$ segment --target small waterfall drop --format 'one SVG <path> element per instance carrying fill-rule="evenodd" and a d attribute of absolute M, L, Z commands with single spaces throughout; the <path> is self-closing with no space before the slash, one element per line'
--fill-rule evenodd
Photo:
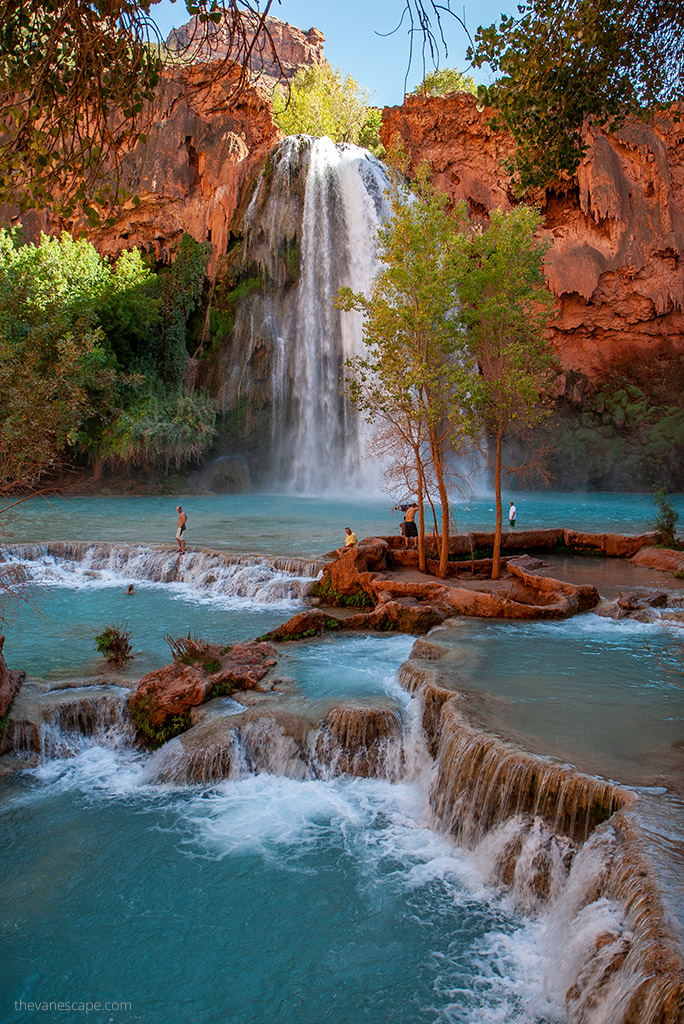
<path fill-rule="evenodd" d="M 369 460 L 363 460 L 365 425 L 342 391 L 341 378 L 346 359 L 363 352 L 361 315 L 342 313 L 333 308 L 333 298 L 343 285 L 366 292 L 376 272 L 376 232 L 390 212 L 385 193 L 389 183 L 384 166 L 367 151 L 350 144 L 334 144 L 330 139 L 299 136 L 286 139 L 270 157 L 243 220 L 244 263 L 263 275 L 261 291 L 242 302 L 237 311 L 232 365 L 224 372 L 223 409 L 267 407 L 270 394 L 270 452 L 265 455 L 264 479 L 270 484 L 298 493 L 328 493 L 377 489 L 378 481 Z"/>

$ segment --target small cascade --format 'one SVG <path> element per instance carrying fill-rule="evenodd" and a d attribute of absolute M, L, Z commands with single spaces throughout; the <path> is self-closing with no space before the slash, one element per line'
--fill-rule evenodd
<path fill-rule="evenodd" d="M 323 563 L 304 559 L 243 555 L 206 551 L 190 551 L 180 560 L 174 550 L 143 545 L 57 542 L 44 545 L 13 545 L 4 547 L 2 553 L 6 560 L 26 565 L 37 582 L 80 584 L 92 585 L 95 579 L 120 582 L 131 580 L 183 585 L 207 597 L 234 597 L 270 605 L 288 605 L 300 600 L 308 593 L 312 581 L 320 572 Z"/>
<path fill-rule="evenodd" d="M 365 293 L 376 272 L 376 232 L 390 211 L 385 193 L 389 183 L 383 165 L 367 151 L 349 144 L 334 145 L 329 138 L 289 137 L 270 156 L 244 218 L 244 264 L 264 276 L 264 288 L 241 303 L 237 313 L 232 347 L 224 362 L 223 410 L 245 408 L 270 418 L 271 444 L 263 474 L 270 484 L 300 493 L 346 492 L 350 488 L 377 488 L 363 455 L 364 428 L 362 421 L 341 391 L 341 378 L 345 360 L 364 351 L 359 314 L 343 314 L 333 308 L 333 299 L 342 285 Z"/>
<path fill-rule="evenodd" d="M 310 739 L 315 759 L 322 773 L 328 775 L 349 774 L 362 777 L 379 777 L 398 782 L 404 772 L 404 751 L 403 747 L 404 727 L 401 714 L 395 706 L 384 707 L 344 704 L 332 709 Z"/>
<path fill-rule="evenodd" d="M 630 801 L 629 793 L 611 784 L 525 752 L 495 737 L 472 728 L 451 701 L 442 708 L 442 734 L 437 757 L 437 769 L 431 796 L 431 804 L 436 824 L 454 835 L 459 843 L 471 848 L 493 829 L 514 817 L 543 818 L 554 834 L 560 834 L 582 844 L 596 826 Z"/>
<path fill-rule="evenodd" d="M 684 970 L 676 939 L 664 915 L 660 897 L 644 854 L 645 834 L 636 827 L 630 812 L 621 810 L 612 821 L 598 827 L 575 858 L 566 883 L 547 916 L 545 941 L 552 966 L 546 983 L 565 1003 L 570 1024 L 680 1024 L 684 1016 Z"/>
<path fill-rule="evenodd" d="M 2 738 L 2 751 L 18 756 L 38 756 L 42 761 L 73 756 L 83 748 L 84 743 L 116 748 L 133 744 L 136 732 L 127 714 L 128 691 L 115 688 L 87 687 L 50 691 L 26 702 L 21 698 L 15 702 Z"/>

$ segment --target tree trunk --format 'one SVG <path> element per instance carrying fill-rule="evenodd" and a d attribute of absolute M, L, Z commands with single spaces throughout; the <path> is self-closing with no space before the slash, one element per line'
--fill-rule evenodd
<path fill-rule="evenodd" d="M 422 466 L 419 461 L 417 479 L 418 483 L 417 496 L 419 508 L 419 532 L 418 543 L 419 571 L 426 572 L 427 567 L 425 549 L 425 528 L 424 505 L 424 483 Z"/>
<path fill-rule="evenodd" d="M 502 430 L 497 431 L 497 442 L 495 474 L 496 525 L 493 552 L 493 561 L 491 578 L 497 580 L 500 575 L 500 559 L 502 524 L 501 476 L 502 456 Z"/>
<path fill-rule="evenodd" d="M 92 455 L 92 481 L 100 481 L 102 478 L 102 473 L 103 469 L 101 456 L 97 452 Z"/>
<path fill-rule="evenodd" d="M 448 496 L 444 480 L 442 455 L 434 429 L 430 429 L 430 441 L 433 464 L 437 481 L 442 511 L 442 522 L 441 541 L 439 547 L 439 568 L 437 574 L 439 578 L 446 578 L 447 571 L 449 540 L 449 509 Z"/>

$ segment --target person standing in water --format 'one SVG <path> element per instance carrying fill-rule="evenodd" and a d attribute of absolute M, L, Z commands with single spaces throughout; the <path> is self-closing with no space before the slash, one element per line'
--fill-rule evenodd
<path fill-rule="evenodd" d="M 175 508 L 178 513 L 178 522 L 176 534 L 176 538 L 179 550 L 179 554 L 185 554 L 185 535 L 187 519 L 187 516 L 180 505 Z"/>
<path fill-rule="evenodd" d="M 509 504 L 509 528 L 515 527 L 517 512 L 515 504 L 511 501 Z"/>

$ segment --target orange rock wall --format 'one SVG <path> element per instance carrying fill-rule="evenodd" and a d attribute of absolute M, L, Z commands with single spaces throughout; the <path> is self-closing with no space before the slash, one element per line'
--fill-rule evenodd
<path fill-rule="evenodd" d="M 565 392 L 572 401 L 578 375 L 596 378 L 613 369 L 640 369 L 645 376 L 658 365 L 667 367 L 684 356 L 684 139 L 684 126 L 665 113 L 649 123 L 629 122 L 613 137 L 599 132 L 589 135 L 589 149 L 575 179 L 558 188 L 538 192 L 530 198 L 541 205 L 545 233 L 553 243 L 547 258 L 549 285 L 557 300 L 557 315 L 549 329 L 565 370 Z M 492 208 L 510 209 L 517 201 L 504 164 L 515 148 L 509 134 L 489 129 L 490 110 L 478 110 L 475 99 L 465 93 L 441 98 L 407 96 L 403 106 L 384 109 L 381 138 L 388 149 L 399 138 L 414 167 L 426 160 L 434 170 L 435 182 L 456 201 L 465 200 L 474 215 L 485 216 Z"/>
<path fill-rule="evenodd" d="M 234 215 L 246 184 L 256 177 L 270 148 L 281 138 L 265 95 L 258 89 L 248 88 L 236 100 L 231 98 L 231 80 L 225 79 L 206 86 L 209 76 L 207 65 L 200 65 L 166 77 L 149 115 L 145 143 L 140 142 L 122 160 L 122 184 L 140 201 L 137 206 L 130 201 L 118 215 L 113 226 L 97 230 L 87 229 L 85 222 L 60 223 L 43 213 L 31 212 L 11 217 L 5 210 L 3 220 L 21 220 L 29 240 L 37 241 L 41 229 L 52 234 L 64 227 L 70 230 L 84 230 L 102 255 L 117 256 L 122 250 L 137 247 L 152 253 L 157 260 L 169 262 L 184 231 L 199 241 L 212 240 L 215 255 L 225 252 Z"/>

